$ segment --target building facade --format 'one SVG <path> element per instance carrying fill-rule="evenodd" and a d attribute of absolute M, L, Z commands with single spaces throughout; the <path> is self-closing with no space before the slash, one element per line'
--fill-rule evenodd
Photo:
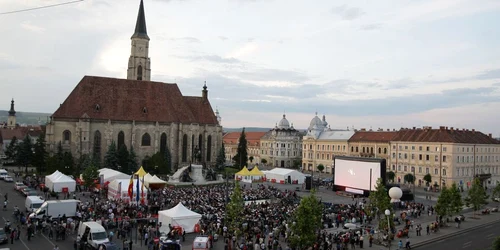
<path fill-rule="evenodd" d="M 321 163 L 324 167 L 323 173 L 332 173 L 333 162 L 334 156 L 344 156 L 349 155 L 349 147 L 348 140 L 354 135 L 354 131 L 344 130 L 333 130 L 329 127 L 324 114 L 322 119 L 319 118 L 316 113 L 315 117 L 311 121 L 307 133 L 303 138 L 302 145 L 303 143 L 302 169 L 306 171 L 312 171 L 317 172 L 317 166 Z"/>
<path fill-rule="evenodd" d="M 397 131 L 384 131 L 380 129 L 376 131 L 361 129 L 356 131 L 355 131 L 354 135 L 348 140 L 349 148 L 349 156 L 360 157 L 381 158 L 385 159 L 388 164 L 390 161 L 390 143 L 392 139 L 397 135 Z"/>
<path fill-rule="evenodd" d="M 257 164 L 261 162 L 261 158 L 259 153 L 260 149 L 260 143 L 261 137 L 265 135 L 266 132 L 245 132 L 247 143 L 247 152 L 249 160 L 248 164 Z M 230 132 L 225 134 L 223 138 L 225 150 L 226 160 L 227 163 L 234 164 L 233 157 L 237 154 L 237 150 L 240 136 L 241 136 L 241 132 Z M 250 157 L 253 159 L 250 162 Z"/>
<path fill-rule="evenodd" d="M 128 62 L 127 79 L 121 79 L 91 76 L 84 76 L 73 91 L 53 114 L 47 127 L 47 136 L 48 150 L 53 153 L 60 141 L 64 150 L 72 152 L 77 158 L 87 154 L 102 159 L 111 143 L 115 141 L 118 147 L 125 146 L 129 149 L 133 146 L 139 161 L 158 152 L 164 152 L 168 147 L 172 156 L 172 164 L 174 168 L 195 161 L 194 157 L 196 153 L 200 153 L 202 161 L 210 165 L 215 163 L 216 155 L 222 144 L 222 129 L 208 99 L 208 92 L 206 84 L 202 87 L 201 96 L 184 96 L 176 84 L 150 81 L 151 74 L 149 52 L 149 38 L 147 34 L 144 7 L 141 1 L 134 33 L 131 38 L 131 54 Z"/>
<path fill-rule="evenodd" d="M 487 135 L 478 131 L 465 129 L 457 129 L 442 126 L 437 129 L 430 127 L 407 129 L 403 129 L 399 130 L 391 142 L 391 154 L 389 166 L 391 166 L 391 170 L 396 173 L 395 182 L 403 183 L 405 175 L 410 173 L 415 175 L 416 179 L 415 184 L 422 186 L 426 185 L 424 178 L 425 174 L 430 174 L 432 179 L 431 185 L 440 184 L 448 186 L 454 183 L 465 188 L 469 186 L 474 177 L 479 177 L 484 181 L 486 185 L 495 185 L 500 179 L 500 142 L 492 137 L 491 134 Z"/>
<path fill-rule="evenodd" d="M 279 123 L 277 123 L 275 127 L 266 133 L 260 140 L 260 155 L 261 159 L 265 159 L 268 165 L 273 167 L 288 168 L 292 168 L 297 162 L 300 167 L 302 155 L 302 133 L 294 128 L 286 118 L 284 113 L 283 116 Z"/>

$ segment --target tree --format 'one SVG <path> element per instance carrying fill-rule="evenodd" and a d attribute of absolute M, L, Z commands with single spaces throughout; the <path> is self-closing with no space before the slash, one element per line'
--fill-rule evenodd
<path fill-rule="evenodd" d="M 267 160 L 265 159 L 261 159 L 261 163 L 263 164 L 267 164 Z"/>
<path fill-rule="evenodd" d="M 425 184 L 428 185 L 432 182 L 432 178 L 430 174 L 428 172 L 425 176 L 424 174 L 423 180 L 427 183 Z"/>
<path fill-rule="evenodd" d="M 451 215 L 451 203 L 450 205 L 451 197 L 451 193 L 449 189 L 445 186 L 443 186 L 443 187 L 437 201 L 437 203 L 435 207 L 436 213 L 441 216 L 447 216 Z"/>
<path fill-rule="evenodd" d="M 239 181 L 235 181 L 235 186 L 231 195 L 229 203 L 226 205 L 226 209 L 227 219 L 229 231 L 232 235 L 234 233 L 238 237 L 241 233 L 242 219 L 244 208 L 244 202 L 240 185 Z"/>
<path fill-rule="evenodd" d="M 500 197 L 500 182 L 497 182 L 496 186 L 495 187 L 492 192 L 492 198 L 496 198 Z"/>
<path fill-rule="evenodd" d="M 156 153 L 150 157 L 145 157 L 143 165 L 143 168 L 148 172 L 152 172 L 155 174 L 168 174 L 170 171 L 167 166 L 165 158 L 165 155 L 160 152 Z"/>
<path fill-rule="evenodd" d="M 388 194 L 388 191 L 386 187 L 381 178 L 377 179 L 377 183 L 374 191 L 370 192 L 369 198 L 370 200 L 369 209 L 368 213 L 373 217 L 377 216 L 379 219 L 379 228 L 387 228 L 387 220 L 384 220 L 385 216 L 384 214 L 386 209 L 392 210 L 392 206 L 390 198 Z M 393 223 L 391 219 L 391 229 Z"/>
<path fill-rule="evenodd" d="M 302 198 L 298 207 L 295 211 L 293 215 L 294 222 L 291 227 L 292 234 L 290 238 L 292 248 L 299 249 L 305 249 L 313 246 L 316 241 L 317 237 L 316 231 L 322 227 L 321 222 L 323 211 L 323 205 L 320 200 L 318 200 L 313 189 L 310 195 Z"/>
<path fill-rule="evenodd" d="M 222 143 L 222 145 L 220 149 L 219 150 L 216 160 L 216 168 L 219 169 L 224 169 L 225 163 L 226 162 L 225 155 L 225 150 L 224 143 Z"/>
<path fill-rule="evenodd" d="M 323 172 L 324 168 L 325 168 L 323 164 L 319 164 L 317 167 L 317 169 L 320 173 L 320 177 L 322 172 Z"/>
<path fill-rule="evenodd" d="M 130 173 L 128 161 L 129 159 L 129 153 L 125 144 L 121 144 L 119 148 L 117 154 L 118 165 L 119 171 L 123 172 L 124 173 Z"/>
<path fill-rule="evenodd" d="M 118 169 L 119 162 L 118 161 L 118 153 L 115 142 L 113 140 L 109 146 L 104 158 L 105 167 L 108 168 L 110 168 L 116 170 Z"/>
<path fill-rule="evenodd" d="M 302 162 L 302 158 L 298 157 L 296 158 L 294 158 L 292 162 L 292 168 L 295 169 L 300 169 Z"/>
<path fill-rule="evenodd" d="M 252 163 L 254 159 L 253 155 L 252 157 L 251 155 L 249 158 L 250 163 Z"/>
<path fill-rule="evenodd" d="M 26 135 L 22 142 L 18 144 L 18 149 L 17 160 L 18 164 L 25 167 L 25 172 L 28 173 L 28 165 L 32 164 L 33 156 L 33 147 L 30 136 Z"/>
<path fill-rule="evenodd" d="M 128 167 L 129 171 L 134 172 L 138 170 L 139 169 L 137 161 L 137 156 L 133 147 L 131 146 L 129 153 L 128 162 Z"/>
<path fill-rule="evenodd" d="M 491 249 L 494 250 L 500 250 L 500 236 L 498 237 L 496 237 L 494 241 Z"/>
<path fill-rule="evenodd" d="M 168 147 L 166 145 L 165 151 L 164 158 L 166 170 L 167 173 L 171 173 L 172 167 L 172 160 L 171 153 Z"/>
<path fill-rule="evenodd" d="M 392 171 L 388 171 L 390 172 L 386 172 L 386 176 L 387 180 L 389 180 L 393 183 L 394 183 L 395 175 L 396 174 Z"/>
<path fill-rule="evenodd" d="M 85 185 L 88 189 L 92 189 L 95 185 L 95 179 L 96 181 L 99 177 L 99 174 L 98 169 L 96 166 L 92 165 L 90 165 L 83 171 L 82 176 L 84 183 L 84 187 Z"/>
<path fill-rule="evenodd" d="M 46 150 L 46 146 L 45 135 L 43 132 L 37 139 L 35 144 L 34 147 L 33 164 L 36 168 L 38 174 L 41 175 L 46 170 L 47 164 L 48 154 Z"/>
<path fill-rule="evenodd" d="M 240 136 L 239 139 L 236 155 L 232 158 L 235 163 L 234 165 L 240 168 L 240 169 L 247 165 L 247 161 L 248 163 L 247 143 L 245 132 L 245 128 L 243 128 Z"/>
<path fill-rule="evenodd" d="M 68 175 L 72 175 L 76 174 L 74 172 L 73 166 L 74 168 L 74 160 L 72 155 L 71 152 L 64 152 L 63 157 L 62 163 L 59 164 L 63 166 L 61 173 L 62 172 Z"/>
<path fill-rule="evenodd" d="M 488 195 L 486 195 L 486 192 L 479 179 L 475 178 L 470 189 L 468 191 L 468 195 L 465 199 L 465 204 L 468 206 L 472 206 L 474 212 L 478 211 L 483 205 L 487 204 Z"/>
<path fill-rule="evenodd" d="M 457 214 L 461 212 L 463 208 L 463 202 L 461 194 L 457 185 L 455 184 L 457 183 L 453 183 L 450 189 L 449 188 L 450 194 L 450 202 L 449 200 L 450 206 L 450 210 L 451 214 Z"/>
<path fill-rule="evenodd" d="M 14 136 L 6 148 L 6 149 L 5 153 L 8 159 L 11 160 L 17 161 L 18 147 L 17 148 L 18 141 L 16 137 Z"/>
<path fill-rule="evenodd" d="M 404 181 L 410 184 L 414 184 L 415 178 L 415 176 L 413 174 L 409 173 L 405 175 L 404 176 Z"/>

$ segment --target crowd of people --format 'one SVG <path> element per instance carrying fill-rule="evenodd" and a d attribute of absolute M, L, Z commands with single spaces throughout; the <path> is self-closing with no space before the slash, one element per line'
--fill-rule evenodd
<path fill-rule="evenodd" d="M 26 227 L 28 237 L 39 232 L 43 232 L 57 240 L 64 240 L 67 233 L 76 234 L 79 223 L 86 221 L 95 221 L 100 223 L 108 230 L 109 238 L 121 240 L 125 243 L 131 243 L 130 238 L 133 232 L 137 232 L 138 238 L 152 249 L 159 247 L 153 241 L 163 233 L 173 240 L 185 240 L 185 235 L 172 232 L 172 228 L 168 229 L 169 232 L 160 232 L 160 225 L 155 222 L 159 211 L 172 208 L 180 202 L 189 209 L 202 215 L 199 225 L 202 234 L 208 235 L 212 244 L 220 238 L 224 239 L 224 245 L 226 250 L 254 248 L 256 250 L 287 248 L 291 234 L 292 216 L 299 203 L 299 199 L 296 192 L 292 190 L 282 190 L 269 185 L 250 184 L 242 185 L 242 196 L 246 204 L 243 214 L 240 237 L 236 237 L 234 232 L 230 231 L 225 220 L 225 208 L 233 187 L 222 184 L 213 186 L 195 186 L 187 188 L 166 188 L 155 190 L 149 190 L 146 203 L 137 205 L 117 200 L 108 200 L 105 194 L 79 193 L 73 197 L 82 200 L 78 207 L 77 216 L 74 220 L 63 217 L 54 222 L 43 221 L 31 221 L 27 219 L 25 214 L 21 213 L 18 218 L 19 222 Z M 366 199 L 359 199 L 351 204 L 326 204 L 322 220 L 324 228 L 318 231 L 315 249 L 346 249 L 367 244 L 371 246 L 374 240 L 375 228 L 370 227 L 373 221 L 379 218 L 372 218 L 366 210 Z M 426 207 L 419 203 L 408 203 L 402 202 L 399 207 L 399 215 L 394 217 L 395 223 L 405 223 L 407 231 L 413 227 L 413 219 L 426 214 L 433 215 L 434 209 L 430 206 Z M 25 184 L 42 189 L 41 180 L 35 177 L 29 177 L 24 180 Z M 366 227 L 362 230 L 343 227 L 347 223 L 360 224 Z M 75 249 L 79 247 L 79 242 L 75 242 Z M 21 230 L 16 228 L 18 238 Z M 421 225 L 416 225 L 417 229 L 422 229 Z M 81 240 L 81 236 L 77 235 L 77 241 Z M 339 230 L 332 231 L 328 228 L 335 228 Z"/>

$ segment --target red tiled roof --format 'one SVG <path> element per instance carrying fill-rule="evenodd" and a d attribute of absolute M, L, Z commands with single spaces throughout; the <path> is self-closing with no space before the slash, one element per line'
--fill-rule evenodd
<path fill-rule="evenodd" d="M 91 76 L 84 76 L 83 78 L 62 104 L 55 112 L 52 117 L 55 118 L 80 118 L 85 114 L 94 119 L 108 119 L 122 121 L 134 121 L 163 122 L 168 123 L 173 122 L 188 123 L 211 124 L 217 124 L 217 120 L 208 100 L 204 100 L 200 97 L 183 96 L 176 84 L 170 84 L 161 82 L 141 81 Z M 146 113 L 142 112 L 144 108 L 148 109 Z M 99 110 L 96 110 L 96 105 L 99 105 Z"/>
<path fill-rule="evenodd" d="M 22 140 L 25 136 L 27 131 L 24 127 L 18 127 L 14 129 L 2 128 L 0 128 L 0 132 L 2 133 L 3 140 L 12 140 L 15 136 L 18 140 Z"/>
<path fill-rule="evenodd" d="M 253 145 L 258 145 L 262 136 L 263 136 L 268 132 L 245 132 L 246 139 L 248 144 Z M 225 144 L 237 144 L 241 134 L 241 132 L 232 132 L 228 133 L 223 136 L 223 140 Z"/>
<path fill-rule="evenodd" d="M 455 143 L 478 144 L 500 144 L 500 141 L 497 140 L 481 132 L 477 131 L 469 130 L 447 129 L 446 128 L 434 129 L 425 128 L 423 129 L 402 129 L 398 131 L 396 136 L 394 137 L 392 141 L 424 142 L 432 142 Z"/>
<path fill-rule="evenodd" d="M 347 141 L 350 142 L 390 142 L 396 136 L 397 132 L 395 131 L 356 131 L 354 135 Z"/>

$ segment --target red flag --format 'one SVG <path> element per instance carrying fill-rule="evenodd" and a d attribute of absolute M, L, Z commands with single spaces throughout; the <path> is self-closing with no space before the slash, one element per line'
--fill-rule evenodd
<path fill-rule="evenodd" d="M 132 202 L 133 196 L 133 176 L 132 174 L 128 188 L 128 194 L 130 198 L 130 202 Z"/>

